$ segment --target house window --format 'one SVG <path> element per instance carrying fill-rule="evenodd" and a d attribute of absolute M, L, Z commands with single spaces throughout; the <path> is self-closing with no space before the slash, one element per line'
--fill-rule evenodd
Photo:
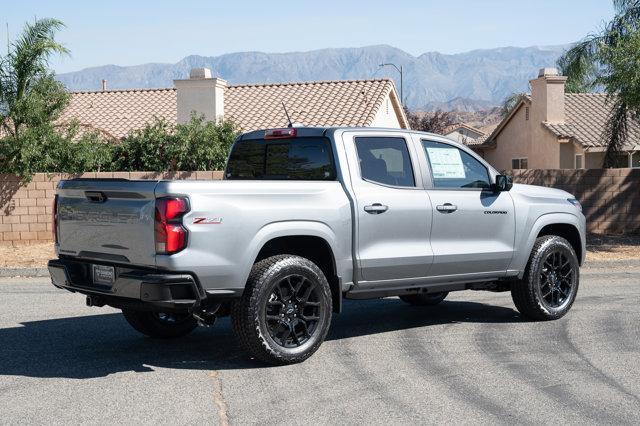
<path fill-rule="evenodd" d="M 584 167 L 583 162 L 583 155 L 581 154 L 576 154 L 575 157 L 575 169 L 581 169 Z"/>
<path fill-rule="evenodd" d="M 631 164 L 631 155 L 630 153 L 622 152 L 623 153 L 618 153 L 614 155 L 612 168 L 627 168 L 631 167 L 630 162 Z"/>
<path fill-rule="evenodd" d="M 530 111 L 529 107 L 525 107 L 525 120 L 528 121 L 530 116 Z"/>
<path fill-rule="evenodd" d="M 635 152 L 632 154 L 631 167 L 634 168 L 640 168 L 640 150 L 639 152 Z"/>
<path fill-rule="evenodd" d="M 528 167 L 528 159 L 526 158 L 515 158 L 517 159 L 512 159 L 512 169 L 527 169 Z"/>

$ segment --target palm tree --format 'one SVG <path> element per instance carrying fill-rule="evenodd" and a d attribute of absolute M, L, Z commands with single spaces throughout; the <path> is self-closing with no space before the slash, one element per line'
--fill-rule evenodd
<path fill-rule="evenodd" d="M 512 110 L 516 107 L 525 96 L 525 92 L 514 92 L 505 98 L 500 108 L 500 114 L 503 119 L 510 114 Z"/>
<path fill-rule="evenodd" d="M 65 26 L 60 20 L 46 18 L 38 20 L 31 24 L 26 24 L 21 35 L 8 46 L 8 52 L 6 56 L 0 56 L 0 125 L 3 131 L 17 139 L 23 126 L 36 125 L 46 122 L 51 122 L 66 103 L 68 98 L 61 84 L 55 81 L 52 74 L 48 71 L 48 64 L 50 57 L 54 54 L 68 54 L 68 50 L 54 39 L 55 33 Z"/>
<path fill-rule="evenodd" d="M 613 106 L 604 135 L 607 141 L 604 167 L 609 167 L 615 164 L 616 155 L 624 146 L 628 137 L 629 119 L 640 120 L 640 70 L 638 66 L 640 62 L 640 0 L 613 0 L 615 15 L 613 19 L 604 25 L 600 32 L 588 36 L 565 52 L 557 64 L 563 74 L 567 76 L 566 91 L 572 93 L 599 90 L 604 90 L 608 95 L 608 101 Z"/>

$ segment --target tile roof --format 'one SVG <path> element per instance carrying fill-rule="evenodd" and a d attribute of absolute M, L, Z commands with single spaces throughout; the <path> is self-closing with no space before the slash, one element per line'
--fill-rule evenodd
<path fill-rule="evenodd" d="M 297 83 L 229 86 L 225 94 L 225 116 L 237 124 L 244 130 L 252 130 L 271 127 L 286 126 L 287 120 L 282 107 L 284 101 L 292 121 L 309 126 L 367 126 L 373 122 L 375 115 L 385 98 L 393 88 L 391 80 L 376 80 L 329 81 Z"/>
<path fill-rule="evenodd" d="M 390 79 L 373 80 L 353 80 L 229 86 L 225 89 L 225 118 L 232 120 L 244 131 L 273 127 L 285 126 L 287 122 L 282 106 L 283 101 L 293 121 L 308 126 L 370 126 L 385 98 L 395 87 Z M 135 129 L 141 128 L 156 117 L 175 123 L 177 119 L 176 88 L 159 89 L 116 90 L 72 93 L 71 101 L 59 120 L 65 122 L 75 118 L 85 127 L 95 129 L 115 138 L 122 138 Z M 395 102 L 396 113 L 404 120 L 404 115 L 399 105 Z"/>
<path fill-rule="evenodd" d="M 449 126 L 444 129 L 443 134 L 446 135 L 460 129 L 466 129 L 470 131 L 474 132 L 481 136 L 485 133 L 485 132 L 478 128 L 465 123 L 458 123 Z"/>
<path fill-rule="evenodd" d="M 483 144 L 485 142 L 489 135 L 487 134 L 483 134 L 483 135 L 479 137 L 474 139 L 470 138 L 465 139 L 464 143 L 468 146 L 475 146 Z"/>
<path fill-rule="evenodd" d="M 580 93 L 576 94 L 565 94 L 565 123 L 543 123 L 544 126 L 557 136 L 561 138 L 572 138 L 586 148 L 605 147 L 607 142 L 604 136 L 607 121 L 612 111 L 612 103 L 608 102 L 606 94 Z M 629 120 L 629 135 L 626 149 L 640 145 L 640 126 L 636 120 Z"/>
<path fill-rule="evenodd" d="M 59 120 L 61 122 L 66 122 L 77 119 L 83 127 L 97 130 L 107 135 L 118 139 L 124 137 L 132 130 L 142 128 L 147 123 L 153 121 L 154 117 L 163 118 L 170 122 L 175 123 L 177 119 L 176 98 L 176 92 L 174 88 L 166 89 L 114 90 L 105 91 L 81 92 L 72 93 L 69 105 L 63 112 Z"/>
<path fill-rule="evenodd" d="M 607 122 L 612 110 L 612 104 L 608 100 L 607 94 L 601 93 L 565 93 L 565 121 L 561 123 L 544 122 L 541 124 L 559 138 L 572 139 L 586 148 L 604 148 L 607 144 L 604 134 Z M 485 147 L 492 146 L 498 134 L 522 104 L 531 105 L 531 95 L 527 93 L 512 111 L 497 127 L 488 137 L 477 139 L 476 147 L 481 144 Z M 622 148 L 627 149 L 637 149 L 640 145 L 640 125 L 636 120 L 628 120 L 629 131 L 627 144 Z"/>

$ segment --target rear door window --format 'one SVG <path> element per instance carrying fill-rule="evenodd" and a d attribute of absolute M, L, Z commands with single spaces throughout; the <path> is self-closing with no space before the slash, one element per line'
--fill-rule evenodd
<path fill-rule="evenodd" d="M 336 172 L 330 142 L 327 138 L 319 137 L 303 137 L 284 140 L 264 140 L 260 139 L 239 141 L 235 144 L 230 156 L 225 174 L 225 179 L 282 180 L 336 180 Z"/>
<path fill-rule="evenodd" d="M 415 182 L 409 153 L 405 139 L 400 137 L 356 137 L 355 142 L 358 155 L 361 173 L 362 178 L 368 181 L 392 186 L 415 187 Z"/>

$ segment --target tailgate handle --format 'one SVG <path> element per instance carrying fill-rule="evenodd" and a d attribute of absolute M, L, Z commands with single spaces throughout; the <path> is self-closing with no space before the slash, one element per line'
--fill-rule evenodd
<path fill-rule="evenodd" d="M 102 203 L 106 201 L 107 201 L 107 196 L 103 192 L 95 191 L 85 191 L 85 196 L 90 202 L 95 203 Z"/>

